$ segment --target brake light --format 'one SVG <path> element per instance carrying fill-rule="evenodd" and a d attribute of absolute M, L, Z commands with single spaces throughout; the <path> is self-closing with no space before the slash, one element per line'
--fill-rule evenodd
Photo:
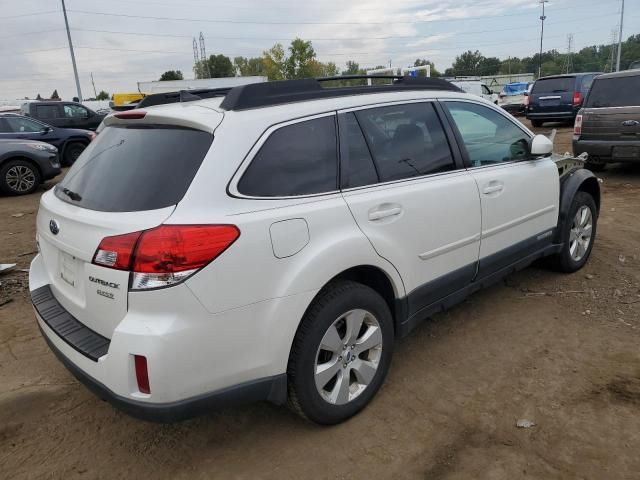
<path fill-rule="evenodd" d="M 523 103 L 525 107 L 529 105 L 530 101 L 530 97 L 529 95 L 525 95 L 524 98 Z"/>
<path fill-rule="evenodd" d="M 141 393 L 150 394 L 150 386 L 148 372 L 147 361 L 146 357 L 139 355 L 134 355 L 134 362 L 136 378 L 138 389 Z"/>
<path fill-rule="evenodd" d="M 573 97 L 573 106 L 579 106 L 582 104 L 583 100 L 583 96 L 581 92 L 574 92 Z"/>
<path fill-rule="evenodd" d="M 143 119 L 146 115 L 146 111 L 142 110 L 131 110 L 129 111 L 121 112 L 114 115 L 116 118 L 123 119 Z"/>
<path fill-rule="evenodd" d="M 235 225 L 162 225 L 149 230 L 109 237 L 102 240 L 94 256 L 93 263 L 110 268 L 132 272 L 131 289 L 137 290 L 166 287 L 184 280 L 214 260 L 228 248 L 241 234 Z"/>
<path fill-rule="evenodd" d="M 580 114 L 578 114 L 575 119 L 574 128 L 574 135 L 578 136 L 581 135 L 582 127 L 583 116 Z"/>

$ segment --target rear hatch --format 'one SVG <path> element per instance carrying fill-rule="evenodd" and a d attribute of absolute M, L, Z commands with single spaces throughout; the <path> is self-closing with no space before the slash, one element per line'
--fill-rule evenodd
<path fill-rule="evenodd" d="M 619 141 L 629 141 L 640 142 L 640 74 L 633 76 L 599 78 L 594 81 L 583 110 L 582 131 L 580 138 L 586 140 Z"/>
<path fill-rule="evenodd" d="M 575 77 L 550 77 L 541 79 L 536 81 L 531 92 L 530 103 L 530 112 L 539 114 L 546 113 L 572 112 L 573 108 L 573 100 L 576 80 Z"/>
<path fill-rule="evenodd" d="M 42 197 L 37 222 L 39 248 L 54 296 L 78 321 L 107 338 L 111 338 L 114 329 L 126 314 L 129 280 L 128 272 L 91 264 L 97 249 L 105 237 L 144 230 L 158 226 L 172 214 L 177 203 L 183 198 L 213 141 L 212 124 L 207 127 L 209 132 L 170 123 L 170 119 L 147 114 L 147 118 L 118 122 L 112 120 L 83 153 L 70 170 L 62 182 Z"/>

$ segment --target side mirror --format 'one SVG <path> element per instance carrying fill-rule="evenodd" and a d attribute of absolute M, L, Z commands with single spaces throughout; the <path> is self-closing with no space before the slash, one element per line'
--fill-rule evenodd
<path fill-rule="evenodd" d="M 44 134 L 42 135 L 49 133 L 51 130 L 52 132 L 52 128 L 48 126 L 42 127 L 41 134 Z"/>
<path fill-rule="evenodd" d="M 533 157 L 545 156 L 551 154 L 553 150 L 553 143 L 550 139 L 543 135 L 538 134 L 534 136 L 531 142 L 531 147 L 530 152 Z"/>

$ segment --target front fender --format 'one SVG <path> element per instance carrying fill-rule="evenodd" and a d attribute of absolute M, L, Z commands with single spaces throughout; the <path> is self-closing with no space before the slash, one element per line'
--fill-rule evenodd
<path fill-rule="evenodd" d="M 596 176 L 589 169 L 581 168 L 561 179 L 558 223 L 554 243 L 561 243 L 562 228 L 568 218 L 571 205 L 575 196 L 578 191 L 584 191 L 592 195 L 599 212 L 601 197 L 599 182 Z"/>

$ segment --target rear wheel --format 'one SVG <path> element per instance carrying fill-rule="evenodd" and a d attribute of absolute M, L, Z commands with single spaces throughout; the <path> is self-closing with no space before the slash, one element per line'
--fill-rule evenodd
<path fill-rule="evenodd" d="M 393 327 L 391 314 L 385 300 L 371 288 L 351 281 L 340 281 L 326 288 L 313 302 L 303 320 L 296 335 L 288 364 L 289 404 L 292 409 L 304 418 L 320 424 L 336 424 L 353 416 L 368 404 L 382 384 L 389 368 L 393 347 Z"/>
<path fill-rule="evenodd" d="M 573 201 L 566 221 L 562 228 L 562 236 L 563 246 L 561 251 L 552 258 L 554 267 L 560 271 L 570 273 L 574 272 L 582 268 L 589 258 L 595 238 L 597 223 L 597 209 L 593 197 L 586 192 L 578 191 L 575 196 Z"/>
<path fill-rule="evenodd" d="M 77 159 L 87 146 L 85 144 L 78 142 L 72 142 L 65 147 L 64 154 L 64 164 L 68 166 L 72 165 Z"/>
<path fill-rule="evenodd" d="M 20 195 L 33 193 L 41 182 L 40 174 L 37 168 L 29 161 L 22 159 L 11 160 L 3 164 L 0 168 L 0 191 L 8 195 Z"/>
<path fill-rule="evenodd" d="M 544 122 L 540 120 L 531 120 L 532 126 L 538 128 L 542 127 Z"/>

